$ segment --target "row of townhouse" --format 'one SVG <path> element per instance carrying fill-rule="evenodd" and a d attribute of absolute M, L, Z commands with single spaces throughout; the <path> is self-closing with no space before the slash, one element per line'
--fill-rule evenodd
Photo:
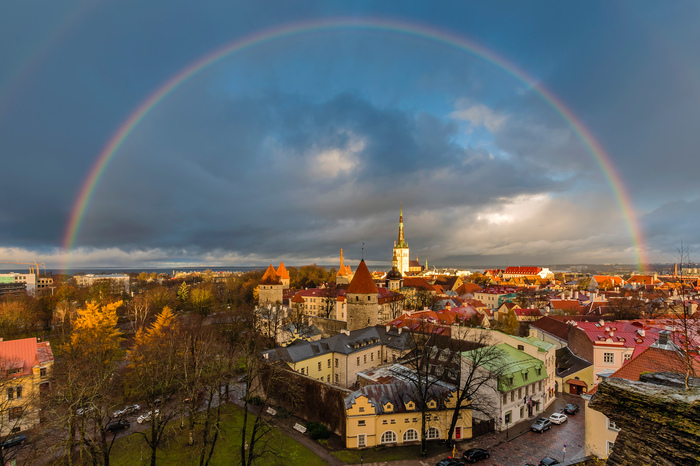
<path fill-rule="evenodd" d="M 343 330 L 340 334 L 314 342 L 302 341 L 283 348 L 276 348 L 264 352 L 263 357 L 269 361 L 283 361 L 293 370 L 317 380 L 347 388 L 354 386 L 358 382 L 357 373 L 390 362 L 395 362 L 411 349 L 410 335 L 400 329 L 394 329 L 383 326 L 376 326 L 352 331 Z"/>

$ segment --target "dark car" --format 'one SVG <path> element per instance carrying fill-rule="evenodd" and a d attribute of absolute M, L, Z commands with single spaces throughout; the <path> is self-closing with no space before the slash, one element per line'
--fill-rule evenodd
<path fill-rule="evenodd" d="M 475 448 L 467 450 L 463 453 L 463 460 L 468 463 L 474 463 L 480 460 L 489 458 L 490 455 L 488 451 L 482 449 Z"/>
<path fill-rule="evenodd" d="M 576 414 L 579 410 L 579 405 L 575 404 L 568 404 L 563 408 L 564 413 L 574 415 L 572 414 Z"/>
<path fill-rule="evenodd" d="M 463 466 L 464 463 L 455 459 L 451 458 L 447 458 L 442 460 L 437 463 L 436 462 L 436 466 Z"/>
<path fill-rule="evenodd" d="M 18 446 L 24 444 L 27 440 L 26 436 L 22 435 L 18 435 L 7 439 L 2 443 L 2 448 L 4 449 L 13 447 Z"/>
<path fill-rule="evenodd" d="M 560 464 L 557 460 L 550 457 L 545 457 L 540 460 L 539 465 L 540 466 L 549 466 L 553 465 Z"/>
<path fill-rule="evenodd" d="M 119 419 L 119 420 L 111 422 L 105 426 L 105 430 L 109 432 L 116 432 L 120 430 L 127 429 L 130 427 L 130 423 L 124 419 Z"/>
<path fill-rule="evenodd" d="M 552 425 L 551 421 L 548 419 L 540 417 L 531 425 L 531 429 L 532 431 L 542 433 L 547 430 L 551 429 Z"/>

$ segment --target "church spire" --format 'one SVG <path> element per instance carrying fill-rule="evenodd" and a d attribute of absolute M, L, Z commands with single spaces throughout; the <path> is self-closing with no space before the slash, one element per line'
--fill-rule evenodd
<path fill-rule="evenodd" d="M 400 219 L 399 226 L 398 239 L 396 247 L 403 248 L 407 247 L 407 245 L 405 241 L 403 227 L 403 220 L 402 205 L 401 203 L 400 210 Z"/>

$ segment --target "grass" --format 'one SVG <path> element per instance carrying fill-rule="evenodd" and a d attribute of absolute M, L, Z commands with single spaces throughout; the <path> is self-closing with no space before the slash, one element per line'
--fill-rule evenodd
<path fill-rule="evenodd" d="M 420 459 L 420 445 L 407 446 L 377 447 L 361 450 L 344 450 L 331 453 L 340 460 L 349 464 L 355 464 L 377 462 L 382 462 L 412 459 Z M 433 443 L 427 443 L 427 456 L 431 457 L 444 452 L 446 458 L 452 451 L 444 445 Z"/>
<path fill-rule="evenodd" d="M 302 464 L 306 466 L 325 465 L 324 461 L 313 452 L 275 428 L 271 433 L 265 437 L 267 453 L 265 457 L 260 460 L 260 464 Z M 212 464 L 217 465 L 239 464 L 240 460 L 240 431 L 243 421 L 243 409 L 235 405 L 228 404 L 222 406 L 222 427 L 212 459 Z M 188 430 L 179 428 L 180 422 L 178 418 L 171 422 L 167 429 L 167 435 L 157 452 L 157 464 L 165 466 L 198 465 L 201 442 L 197 442 L 192 446 L 187 446 Z M 133 434 L 117 440 L 112 450 L 110 464 L 117 466 L 149 464 L 150 458 L 150 450 L 141 434 Z M 249 415 L 249 425 L 252 426 L 253 415 Z"/>

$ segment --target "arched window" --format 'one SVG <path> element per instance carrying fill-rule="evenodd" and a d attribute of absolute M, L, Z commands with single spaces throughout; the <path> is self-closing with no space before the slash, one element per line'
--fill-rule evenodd
<path fill-rule="evenodd" d="M 380 440 L 381 444 L 394 443 L 398 442 L 397 441 L 397 437 L 394 431 L 387 431 L 382 434 L 382 435 Z"/>
<path fill-rule="evenodd" d="M 416 441 L 418 440 L 418 434 L 417 430 L 413 429 L 408 429 L 410 430 L 405 431 L 403 435 L 403 442 L 407 442 Z"/>
<path fill-rule="evenodd" d="M 436 428 L 432 427 L 428 429 L 426 437 L 428 439 L 438 439 L 439 437 L 439 430 Z"/>

